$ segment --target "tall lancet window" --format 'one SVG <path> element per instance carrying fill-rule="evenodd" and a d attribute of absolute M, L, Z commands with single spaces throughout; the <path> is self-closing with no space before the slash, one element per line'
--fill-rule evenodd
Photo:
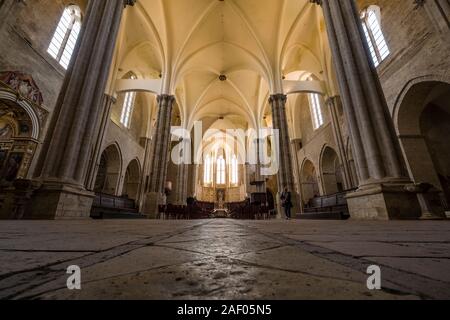
<path fill-rule="evenodd" d="M 226 162 L 223 156 L 221 154 L 217 160 L 217 171 L 216 184 L 221 185 L 225 185 L 226 183 Z"/>
<path fill-rule="evenodd" d="M 210 155 L 207 155 L 205 159 L 204 166 L 204 184 L 207 185 L 211 185 L 213 181 L 213 163 L 212 159 Z"/>
<path fill-rule="evenodd" d="M 81 11 L 79 7 L 75 5 L 69 5 L 64 11 L 57 27 L 47 51 L 53 58 L 57 60 L 64 69 L 68 68 L 72 56 L 81 28 Z"/>
<path fill-rule="evenodd" d="M 233 185 L 238 185 L 239 181 L 238 176 L 238 160 L 236 156 L 237 155 L 233 155 L 231 162 L 230 169 L 230 183 Z"/>
<path fill-rule="evenodd" d="M 316 93 L 312 93 L 310 94 L 309 95 L 309 100 L 313 119 L 314 129 L 316 130 L 323 126 L 324 122 L 320 97 L 320 95 Z"/>
<path fill-rule="evenodd" d="M 131 118 L 136 98 L 136 92 L 131 91 L 127 92 L 126 91 L 120 122 L 127 128 L 129 128 L 131 123 Z M 129 79 L 133 80 L 137 79 L 136 75 L 132 74 L 129 77 Z"/>
<path fill-rule="evenodd" d="M 383 33 L 381 27 L 381 17 L 380 8 L 377 6 L 371 6 L 365 10 L 361 14 L 361 18 L 363 27 L 370 51 L 375 67 L 377 67 L 390 55 L 390 51 Z"/>
<path fill-rule="evenodd" d="M 319 94 L 315 93 L 310 93 L 309 95 L 308 93 L 309 102 L 311 110 L 312 117 L 314 129 L 315 131 L 324 125 L 323 111 L 322 108 L 321 98 Z M 315 80 L 311 77 L 308 77 L 307 81 L 311 81 Z"/>

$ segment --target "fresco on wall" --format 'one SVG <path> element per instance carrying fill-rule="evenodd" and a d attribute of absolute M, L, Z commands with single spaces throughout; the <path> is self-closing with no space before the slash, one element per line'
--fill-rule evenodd
<path fill-rule="evenodd" d="M 3 72 L 0 72 L 0 81 L 2 82 L 25 98 L 40 106 L 43 104 L 43 97 L 37 85 L 31 76 L 23 73 L 12 71 L 7 71 Z"/>

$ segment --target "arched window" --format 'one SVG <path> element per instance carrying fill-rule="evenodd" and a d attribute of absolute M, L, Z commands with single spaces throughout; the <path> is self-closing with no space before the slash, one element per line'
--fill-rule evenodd
<path fill-rule="evenodd" d="M 324 125 L 322 105 L 322 99 L 319 93 L 310 93 L 308 94 L 309 106 L 311 110 L 311 116 L 313 124 L 314 130 L 318 129 Z M 313 74 L 308 72 L 309 73 L 304 73 L 300 78 L 301 81 L 313 81 L 317 80 L 314 76 Z"/>
<path fill-rule="evenodd" d="M 377 67 L 390 55 L 390 51 L 381 28 L 381 14 L 379 6 L 371 6 L 365 10 L 361 14 L 361 18 L 363 27 L 370 51 L 375 67 Z"/>
<path fill-rule="evenodd" d="M 216 182 L 218 185 L 222 185 L 226 184 L 226 162 L 223 156 L 222 155 L 218 157 L 217 164 L 217 175 Z"/>
<path fill-rule="evenodd" d="M 125 94 L 125 97 L 120 121 L 125 127 L 129 128 L 131 123 L 131 117 L 134 107 L 136 96 L 136 92 L 134 92 L 130 91 Z M 132 74 L 128 78 L 133 80 L 137 79 L 136 75 Z"/>
<path fill-rule="evenodd" d="M 322 107 L 319 94 L 315 93 L 311 93 L 310 95 L 309 93 L 309 99 L 311 110 L 311 111 L 313 118 L 314 129 L 316 130 L 323 126 L 324 122 L 323 118 Z"/>
<path fill-rule="evenodd" d="M 231 184 L 234 185 L 238 185 L 239 181 L 238 176 L 239 171 L 238 168 L 238 160 L 236 156 L 237 155 L 233 155 L 231 162 L 230 179 Z"/>
<path fill-rule="evenodd" d="M 71 59 L 81 28 L 81 11 L 79 7 L 75 5 L 69 5 L 64 11 L 47 51 L 53 58 L 57 60 L 64 69 L 67 69 Z"/>
<path fill-rule="evenodd" d="M 207 185 L 211 185 L 213 181 L 212 182 L 213 164 L 212 159 L 210 155 L 207 155 L 205 159 L 204 168 L 204 184 Z"/>

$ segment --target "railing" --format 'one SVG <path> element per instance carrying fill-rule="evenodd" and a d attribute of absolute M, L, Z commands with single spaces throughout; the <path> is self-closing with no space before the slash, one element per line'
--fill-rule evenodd
<path fill-rule="evenodd" d="M 93 206 L 108 208 L 119 209 L 126 209 L 131 210 L 136 209 L 136 205 L 134 200 L 126 198 L 109 195 L 107 194 L 97 193 L 94 200 Z"/>
<path fill-rule="evenodd" d="M 332 195 L 328 195 L 311 199 L 307 206 L 305 208 L 305 213 L 315 213 L 319 214 L 328 213 L 340 213 L 345 215 L 349 215 L 348 203 L 347 205 L 346 195 L 351 192 L 355 190 L 347 190 L 349 191 L 340 192 Z"/>
<path fill-rule="evenodd" d="M 97 193 L 95 197 L 91 211 L 91 217 L 96 219 L 109 218 L 133 218 L 138 215 L 138 209 L 134 200 L 122 197 L 119 197 L 107 194 Z"/>

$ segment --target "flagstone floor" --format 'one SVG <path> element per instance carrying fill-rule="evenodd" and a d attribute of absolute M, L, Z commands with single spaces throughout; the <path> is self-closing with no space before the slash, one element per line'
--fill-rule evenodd
<path fill-rule="evenodd" d="M 411 222 L 301 221 L 243 221 L 225 220 L 179 221 L 124 220 L 104 221 L 0 221 L 0 299 L 450 299 L 450 225 L 449 221 Z M 381 268 L 382 290 L 368 290 L 367 285 L 367 267 L 374 264 Z M 67 268 L 73 265 L 79 266 L 81 271 L 81 290 L 67 290 Z"/>

